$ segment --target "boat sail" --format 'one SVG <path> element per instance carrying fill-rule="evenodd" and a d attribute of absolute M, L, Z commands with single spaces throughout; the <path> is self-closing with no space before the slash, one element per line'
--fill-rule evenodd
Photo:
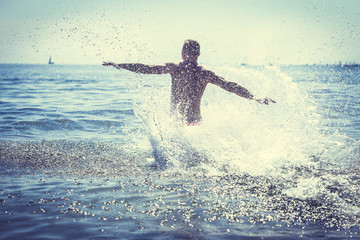
<path fill-rule="evenodd" d="M 54 62 L 52 62 L 51 56 L 50 56 L 48 64 L 54 64 Z"/>

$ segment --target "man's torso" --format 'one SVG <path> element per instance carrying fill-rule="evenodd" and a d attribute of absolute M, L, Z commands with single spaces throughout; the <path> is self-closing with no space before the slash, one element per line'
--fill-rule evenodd
<path fill-rule="evenodd" d="M 208 82 L 206 78 L 207 71 L 193 62 L 183 62 L 179 64 L 173 65 L 173 71 L 170 72 L 172 78 L 171 95 L 171 108 L 172 112 L 181 116 L 177 116 L 189 123 L 201 121 L 201 114 L 200 109 L 201 99 L 206 87 Z"/>

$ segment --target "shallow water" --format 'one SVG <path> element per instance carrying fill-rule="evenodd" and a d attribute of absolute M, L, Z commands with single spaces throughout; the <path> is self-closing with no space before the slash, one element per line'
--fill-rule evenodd
<path fill-rule="evenodd" d="M 259 96 L 272 96 L 278 103 L 270 106 L 258 105 L 210 86 L 205 93 L 202 107 L 204 120 L 200 127 L 174 128 L 167 116 L 169 105 L 169 76 L 142 76 L 99 66 L 0 65 L 0 130 L 1 134 L 0 149 L 1 173 L 0 192 L 0 239 L 260 239 L 359 239 L 359 197 L 359 141 L 360 137 L 359 108 L 359 69 L 334 66 L 218 67 L 213 69 L 228 80 L 237 81 Z M 161 168 L 153 168 L 152 147 L 157 147 L 167 159 L 167 165 Z"/>

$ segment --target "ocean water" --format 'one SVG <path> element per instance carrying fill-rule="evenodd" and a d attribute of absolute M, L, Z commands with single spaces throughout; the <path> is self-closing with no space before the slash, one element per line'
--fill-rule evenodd
<path fill-rule="evenodd" d="M 0 239 L 360 239 L 360 66 L 218 66 L 208 67 L 228 80 L 237 82 L 251 91 L 257 96 L 273 98 L 278 103 L 265 106 L 239 97 L 214 86 L 208 86 L 202 102 L 203 121 L 200 126 L 180 126 L 169 119 L 170 97 L 170 75 L 140 75 L 103 66 L 75 65 L 38 65 L 0 64 Z"/>

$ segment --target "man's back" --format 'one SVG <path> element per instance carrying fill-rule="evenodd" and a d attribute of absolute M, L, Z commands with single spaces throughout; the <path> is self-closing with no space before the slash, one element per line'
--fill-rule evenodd
<path fill-rule="evenodd" d="M 173 114 L 178 118 L 189 123 L 195 123 L 201 121 L 201 110 L 200 112 L 201 99 L 205 90 L 206 86 L 208 82 L 207 79 L 208 71 L 206 71 L 201 67 L 198 66 L 196 62 L 183 62 L 179 64 L 167 64 L 171 69 L 170 74 L 172 78 L 171 93 L 171 109 Z"/>

